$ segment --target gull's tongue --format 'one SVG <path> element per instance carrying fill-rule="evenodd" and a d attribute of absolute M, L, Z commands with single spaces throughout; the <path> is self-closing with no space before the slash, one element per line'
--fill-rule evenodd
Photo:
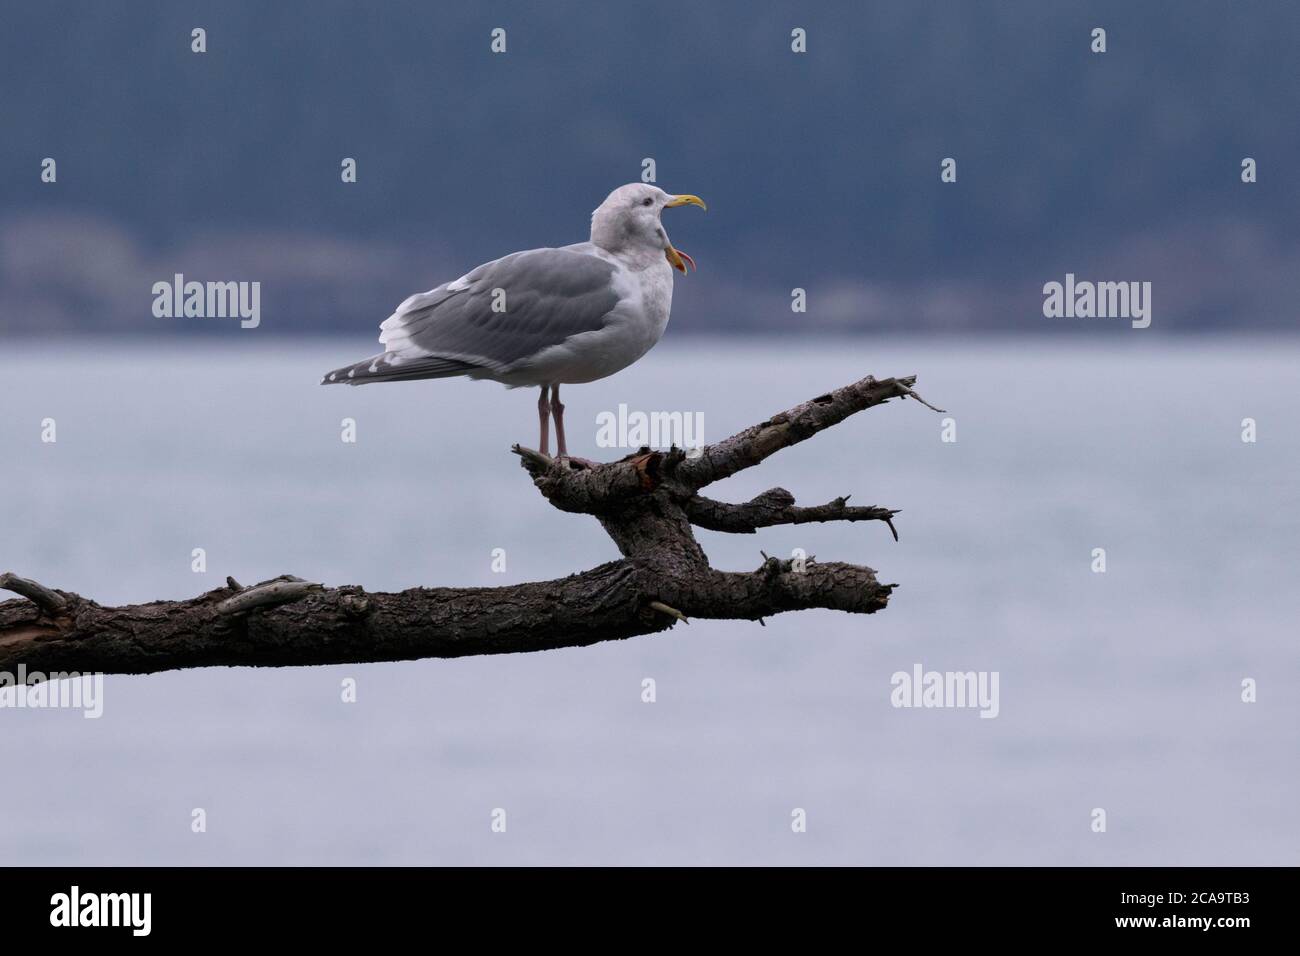
<path fill-rule="evenodd" d="M 668 262 L 675 268 L 685 274 L 687 273 L 686 263 L 693 269 L 698 270 L 696 264 L 691 256 L 682 250 L 670 246 L 665 252 Z"/>

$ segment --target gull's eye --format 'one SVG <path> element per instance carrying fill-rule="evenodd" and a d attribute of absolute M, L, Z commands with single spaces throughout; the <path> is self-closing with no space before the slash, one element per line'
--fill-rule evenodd
<path fill-rule="evenodd" d="M 643 206 L 650 206 L 653 204 L 653 200 L 650 196 L 641 201 Z"/>

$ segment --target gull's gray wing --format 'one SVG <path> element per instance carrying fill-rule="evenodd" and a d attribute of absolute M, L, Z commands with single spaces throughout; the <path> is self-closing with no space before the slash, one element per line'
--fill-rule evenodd
<path fill-rule="evenodd" d="M 614 285 L 615 266 L 596 256 L 568 249 L 547 248 L 516 253 L 479 266 L 461 278 L 405 300 L 381 326 L 380 342 L 387 348 L 383 354 L 326 375 L 324 382 L 361 383 L 472 374 L 476 371 L 498 374 L 550 347 L 582 333 L 599 330 L 621 298 Z"/>

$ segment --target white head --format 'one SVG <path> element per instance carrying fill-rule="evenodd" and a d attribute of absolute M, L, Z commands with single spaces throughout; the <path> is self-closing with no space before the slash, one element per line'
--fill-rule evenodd
<path fill-rule="evenodd" d="M 609 252 L 631 254 L 663 255 L 673 267 L 684 273 L 688 262 L 694 267 L 693 259 L 671 246 L 659 215 L 666 208 L 690 204 L 705 208 L 704 202 L 694 195 L 670 195 L 652 184 L 632 183 L 616 188 L 592 214 L 591 242 Z"/>

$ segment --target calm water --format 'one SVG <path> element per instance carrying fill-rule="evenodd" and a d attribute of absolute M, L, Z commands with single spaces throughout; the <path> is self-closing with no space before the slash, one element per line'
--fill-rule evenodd
<path fill-rule="evenodd" d="M 691 340 L 663 346 L 616 379 L 565 390 L 575 454 L 615 457 L 595 445 L 595 414 L 613 409 L 702 411 L 708 440 L 864 374 L 920 374 L 920 392 L 953 415 L 958 441 L 941 443 L 941 417 L 909 401 L 872 410 L 713 489 L 735 501 L 780 484 L 809 504 L 852 492 L 855 502 L 902 508 L 899 544 L 876 524 L 769 529 L 754 537 L 699 533 L 716 567 L 756 568 L 760 551 L 865 562 L 901 585 L 888 611 L 866 618 L 814 611 L 753 624 L 699 621 L 660 636 L 537 655 L 305 669 L 216 669 L 106 680 L 104 717 L 0 709 L 0 860 L 24 864 L 383 863 L 1300 864 L 1297 558 L 1300 550 L 1300 343 L 1175 343 L 1125 333 L 1114 350 L 1076 343 L 959 345 L 932 341 L 739 347 Z M 319 373 L 365 354 L 366 343 L 289 344 L 250 335 L 236 346 L 195 344 L 183 350 L 97 344 L 78 351 L 6 343 L 0 397 L 0 566 L 109 603 L 190 596 L 234 576 L 246 583 L 282 573 L 385 591 L 425 584 L 495 585 L 575 572 L 616 556 L 596 521 L 546 506 L 507 449 L 535 439 L 535 394 L 469 381 L 319 389 Z M 999 671 L 1001 716 L 890 707 L 890 676 L 918 662 L 927 669 Z M 41 419 L 57 420 L 57 444 L 39 442 Z M 357 444 L 340 442 L 341 418 L 357 420 Z M 358 703 L 340 702 L 340 681 L 356 678 Z M 1240 441 L 1242 418 L 1257 419 L 1258 443 Z M 1258 703 L 1240 702 L 1241 680 L 1258 681 Z M 1108 832 L 1090 832 L 1092 808 L 1106 808 Z M 193 548 L 207 549 L 208 573 L 190 571 Z M 490 832 L 490 812 L 507 809 L 507 833 Z M 191 833 L 192 808 L 206 809 L 208 832 Z M 807 833 L 790 832 L 794 807 L 807 810 Z M 1107 549 L 1107 573 L 1089 570 L 1095 547 Z M 640 702 L 644 677 L 657 681 L 657 703 Z M 506 549 L 507 571 L 492 573 L 492 549 Z"/>

